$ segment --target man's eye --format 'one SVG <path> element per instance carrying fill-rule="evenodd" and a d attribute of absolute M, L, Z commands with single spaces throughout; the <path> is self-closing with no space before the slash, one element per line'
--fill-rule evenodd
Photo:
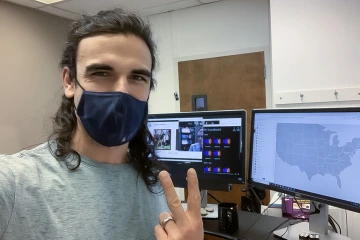
<path fill-rule="evenodd" d="M 131 74 L 130 79 L 142 81 L 146 81 L 148 80 L 143 77 L 138 75 L 132 75 Z"/>
<path fill-rule="evenodd" d="M 109 76 L 109 73 L 107 72 L 95 72 L 90 75 L 96 76 L 105 77 L 105 76 Z"/>

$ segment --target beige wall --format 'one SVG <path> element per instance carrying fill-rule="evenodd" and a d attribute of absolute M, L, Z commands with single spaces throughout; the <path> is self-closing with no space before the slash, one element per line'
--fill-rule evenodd
<path fill-rule="evenodd" d="M 0 153 L 14 153 L 28 146 L 46 141 L 51 129 L 51 120 L 48 118 L 53 115 L 58 106 L 62 92 L 61 85 L 61 74 L 58 65 L 64 44 L 69 21 L 31 9 L 26 8 L 0 1 Z"/>

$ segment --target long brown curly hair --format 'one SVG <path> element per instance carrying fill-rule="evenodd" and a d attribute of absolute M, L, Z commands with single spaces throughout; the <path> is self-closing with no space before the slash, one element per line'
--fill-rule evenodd
<path fill-rule="evenodd" d="M 145 42 L 149 49 L 151 54 L 152 62 L 151 70 L 154 71 L 157 65 L 156 56 L 156 45 L 152 39 L 152 34 L 148 22 L 139 15 L 133 12 L 127 12 L 122 9 L 118 8 L 113 10 L 102 11 L 95 15 L 85 15 L 71 24 L 65 48 L 63 52 L 60 64 L 61 68 L 68 67 L 70 77 L 76 85 L 76 60 L 78 47 L 81 40 L 88 37 L 104 34 L 116 34 L 133 35 L 139 37 Z M 57 159 L 62 160 L 73 159 L 67 162 L 67 167 L 71 170 L 75 170 L 80 166 L 81 160 L 80 154 L 71 148 L 71 143 L 72 137 L 77 127 L 77 120 L 75 110 L 74 98 L 68 98 L 63 94 L 60 106 L 53 118 L 53 132 L 49 138 L 49 143 L 54 140 L 57 146 L 54 150 L 50 148 L 51 152 Z M 134 166 L 142 177 L 150 191 L 153 192 L 151 187 L 158 183 L 158 174 L 163 168 L 159 161 L 154 149 L 147 143 L 154 140 L 147 127 L 146 121 L 142 125 L 134 138 L 129 143 L 129 147 L 130 161 Z M 152 77 L 150 87 L 153 91 L 157 82 Z"/>

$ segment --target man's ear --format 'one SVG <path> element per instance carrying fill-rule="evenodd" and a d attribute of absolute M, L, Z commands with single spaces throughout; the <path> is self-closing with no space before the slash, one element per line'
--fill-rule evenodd
<path fill-rule="evenodd" d="M 62 76 L 63 81 L 64 93 L 67 98 L 71 98 L 74 97 L 75 91 L 75 84 L 70 77 L 70 69 L 68 67 L 64 67 L 63 69 Z"/>

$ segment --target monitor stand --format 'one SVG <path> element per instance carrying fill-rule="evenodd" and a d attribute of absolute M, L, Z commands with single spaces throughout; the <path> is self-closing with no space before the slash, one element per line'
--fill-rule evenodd
<path fill-rule="evenodd" d="M 302 232 L 313 233 L 318 233 L 321 240 L 350 240 L 350 238 L 339 234 L 329 230 L 328 221 L 328 205 L 315 203 L 313 204 L 311 203 L 311 211 L 315 211 L 313 205 L 318 205 L 319 210 L 320 210 L 319 214 L 314 214 L 309 216 L 309 222 L 303 222 L 287 227 L 274 231 L 273 234 L 283 239 L 294 240 L 298 240 L 299 236 Z"/>
<path fill-rule="evenodd" d="M 201 217 L 206 218 L 218 218 L 218 204 L 209 204 L 207 203 L 207 199 L 208 191 L 206 190 L 202 190 L 200 191 L 201 201 L 201 208 L 203 212 L 205 211 L 207 215 Z M 207 209 L 212 210 L 210 211 L 206 211 Z"/>
<path fill-rule="evenodd" d="M 202 190 L 200 191 L 201 201 L 201 208 L 203 212 L 205 211 L 206 213 L 206 215 L 202 215 L 202 218 L 217 219 L 218 217 L 218 204 L 208 204 L 207 201 L 207 190 Z M 182 203 L 182 205 L 185 211 L 187 208 L 187 203 Z M 207 208 L 214 210 L 209 212 L 205 210 L 206 208 Z"/>

